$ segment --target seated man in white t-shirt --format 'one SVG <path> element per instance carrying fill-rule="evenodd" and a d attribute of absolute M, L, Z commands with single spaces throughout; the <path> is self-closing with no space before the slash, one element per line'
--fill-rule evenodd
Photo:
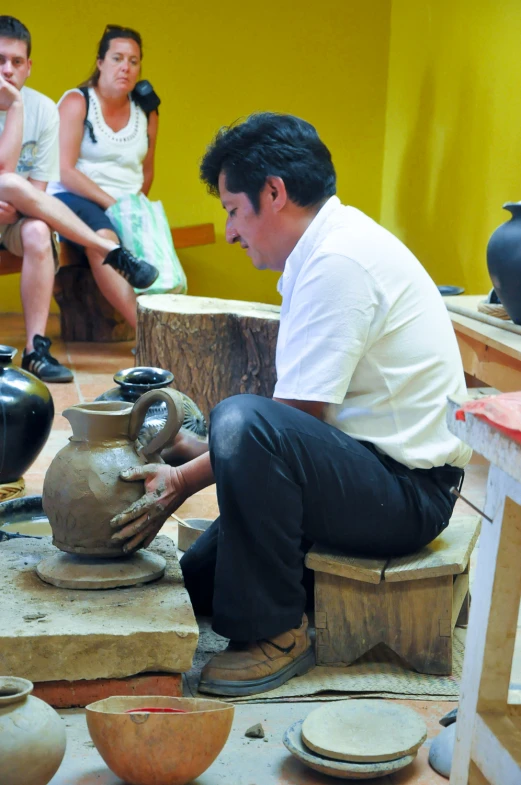
<path fill-rule="evenodd" d="M 211 658 L 202 673 L 200 691 L 226 695 L 243 695 L 270 690 L 314 665 L 305 613 L 304 555 L 313 541 L 363 556 L 391 557 L 416 551 L 433 539 L 448 525 L 470 450 L 448 431 L 445 420 L 447 396 L 465 392 L 464 376 L 456 340 L 439 291 L 420 263 L 398 239 L 354 207 L 343 206 L 336 196 L 336 177 L 330 153 L 311 125 L 293 116 L 262 113 L 219 132 L 203 158 L 200 175 L 212 194 L 219 196 L 227 215 L 226 239 L 245 249 L 255 267 L 279 271 L 282 300 L 276 358 L 277 381 L 273 399 L 241 394 L 221 402 L 211 413 L 208 452 L 199 443 L 178 440 L 179 456 L 189 460 L 176 468 L 153 465 L 126 472 L 124 480 L 145 479 L 146 495 L 114 520 L 115 539 L 125 540 L 128 552 L 152 540 L 165 520 L 187 497 L 215 481 L 220 517 L 183 556 L 180 566 L 196 612 L 212 614 L 214 630 L 231 640 L 227 649 Z"/>
<path fill-rule="evenodd" d="M 114 242 L 103 238 L 93 232 L 70 210 L 57 200 L 45 194 L 47 183 L 59 176 L 58 112 L 53 100 L 23 85 L 31 72 L 31 37 L 26 27 L 14 17 L 0 15 L 0 246 L 23 258 L 21 280 L 21 295 L 26 327 L 26 344 L 21 365 L 46 382 L 71 382 L 72 372 L 60 364 L 50 353 L 51 342 L 45 335 L 53 287 L 54 276 L 58 261 L 57 249 L 51 229 L 84 246 L 95 248 L 106 256 L 104 263 L 111 265 L 135 287 L 144 288 L 150 285 L 159 273 L 155 267 L 135 258 Z"/>

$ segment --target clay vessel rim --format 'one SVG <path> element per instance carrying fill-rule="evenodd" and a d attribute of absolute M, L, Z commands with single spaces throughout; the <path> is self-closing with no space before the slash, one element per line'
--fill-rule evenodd
<path fill-rule="evenodd" d="M 138 366 L 119 370 L 114 374 L 113 379 L 119 386 L 125 387 L 142 389 L 146 387 L 151 389 L 158 388 L 171 384 L 174 380 L 174 374 L 170 371 L 158 367 L 148 366 Z M 134 377 L 138 377 L 147 373 L 153 378 L 149 381 L 140 381 Z"/>
<path fill-rule="evenodd" d="M 67 412 L 72 411 L 83 411 L 101 416 L 107 416 L 112 417 L 119 414 L 124 415 L 128 414 L 132 410 L 134 403 L 123 401 L 99 401 L 95 402 L 76 404 L 65 409 L 62 413 L 65 417 Z"/>
<path fill-rule="evenodd" d="M 33 690 L 33 683 L 26 679 L 18 677 L 4 676 L 0 676 L 0 708 L 4 705 L 10 704 L 24 700 Z"/>
<path fill-rule="evenodd" d="M 146 700 L 145 705 L 156 708 L 166 708 L 160 705 L 154 706 L 155 702 L 160 703 L 167 698 L 170 707 L 174 707 L 183 703 L 184 713 L 166 713 L 150 714 L 151 718 L 161 719 L 166 717 L 174 721 L 198 714 L 208 714 L 233 709 L 235 705 L 214 699 L 182 698 L 175 698 L 171 696 L 156 696 L 114 696 L 97 701 L 87 705 L 84 711 L 108 715 L 125 717 L 131 719 L 132 715 L 128 713 L 128 709 L 132 708 L 131 703 L 135 703 L 137 708 L 141 708 Z M 200 701 L 207 706 L 198 708 L 196 703 L 194 708 L 184 705 L 187 700 L 194 701 Z M 111 703 L 119 704 L 119 708 L 110 707 Z M 126 698 L 129 700 L 121 700 Z"/>
<path fill-rule="evenodd" d="M 0 347 L 0 364 L 2 365 L 11 364 L 18 351 L 16 348 L 11 346 L 2 344 Z"/>

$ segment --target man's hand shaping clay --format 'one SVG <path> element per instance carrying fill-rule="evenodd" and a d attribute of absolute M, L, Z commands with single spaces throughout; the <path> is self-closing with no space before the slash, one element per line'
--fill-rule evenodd
<path fill-rule="evenodd" d="M 188 495 L 185 479 L 178 469 L 161 464 L 148 464 L 141 467 L 127 470 L 121 473 L 121 478 L 126 481 L 144 480 L 146 493 L 128 508 L 111 520 L 111 526 L 119 531 L 112 536 L 112 540 L 119 541 L 127 541 L 123 549 L 127 553 L 131 553 L 139 547 L 147 547 L 155 537 L 170 514 L 180 506 L 186 499 Z"/>

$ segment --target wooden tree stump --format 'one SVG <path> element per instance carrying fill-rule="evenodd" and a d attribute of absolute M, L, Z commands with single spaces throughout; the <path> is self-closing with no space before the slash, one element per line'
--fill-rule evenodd
<path fill-rule="evenodd" d="M 87 341 L 96 342 L 113 342 L 134 340 L 135 335 L 134 330 L 117 310 L 108 302 L 100 291 L 93 277 L 85 255 L 67 243 L 60 243 L 60 268 L 55 278 L 54 289 L 54 297 L 60 309 L 61 335 L 63 340 L 71 342 Z"/>
<path fill-rule="evenodd" d="M 236 394 L 251 393 L 269 397 L 273 394 L 276 379 L 275 366 L 275 352 L 279 323 L 279 307 L 260 303 L 181 295 L 143 295 L 138 298 L 137 365 L 148 365 L 170 370 L 175 376 L 174 386 L 194 400 L 207 418 L 212 408 L 223 399 Z"/>

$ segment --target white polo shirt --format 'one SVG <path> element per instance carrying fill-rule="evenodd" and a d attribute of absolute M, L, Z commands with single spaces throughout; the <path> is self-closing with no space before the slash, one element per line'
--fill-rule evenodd
<path fill-rule="evenodd" d="M 288 258 L 278 288 L 283 298 L 276 355 L 277 381 L 274 398 L 328 402 L 326 420 L 358 440 L 371 442 L 381 451 L 410 468 L 426 469 L 448 464 L 464 468 L 472 451 L 449 432 L 446 423 L 447 396 L 465 393 L 466 389 L 458 346 L 446 308 L 435 284 L 414 255 L 392 234 L 357 209 L 344 205 L 334 195 L 321 209 Z"/>

